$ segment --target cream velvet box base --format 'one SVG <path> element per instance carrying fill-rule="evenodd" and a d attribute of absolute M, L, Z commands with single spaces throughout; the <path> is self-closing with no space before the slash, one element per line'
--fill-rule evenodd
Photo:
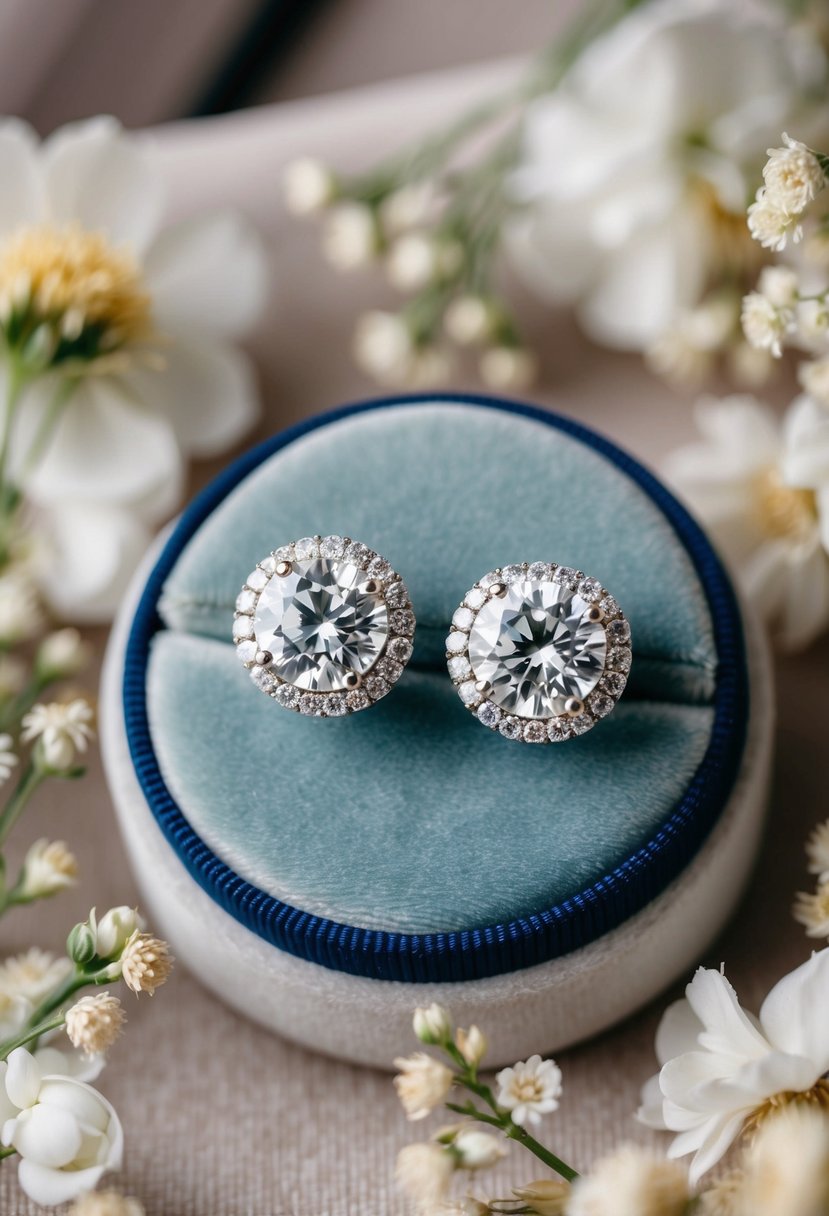
<path fill-rule="evenodd" d="M 170 939 L 178 957 L 221 997 L 289 1037 L 334 1055 L 383 1066 L 406 1044 L 413 1005 L 439 999 L 461 1023 L 486 1024 L 493 1064 L 564 1046 L 622 1018 L 688 969 L 717 932 L 740 894 L 758 843 L 768 782 L 772 699 L 766 646 L 756 626 L 743 620 L 715 556 L 694 524 L 649 474 L 601 438 L 560 418 L 509 402 L 441 398 L 376 402 L 313 420 L 244 457 L 194 504 L 139 572 L 111 639 L 103 687 L 103 754 L 127 847 L 155 927 Z M 481 728 L 460 705 L 445 673 L 442 640 L 460 595 L 486 570 L 515 560 L 554 560 L 593 572 L 616 593 L 632 624 L 634 661 L 629 688 L 611 718 L 577 741 L 539 748 L 507 741 Z M 358 537 L 385 554 L 406 580 L 418 615 L 415 655 L 397 690 L 373 710 L 345 720 L 317 721 L 290 714 L 255 690 L 233 654 L 230 629 L 235 593 L 258 558 L 295 535 L 338 531 Z"/>

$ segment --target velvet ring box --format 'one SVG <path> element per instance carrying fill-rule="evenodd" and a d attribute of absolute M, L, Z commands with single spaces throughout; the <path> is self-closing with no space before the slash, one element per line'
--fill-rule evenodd
<path fill-rule="evenodd" d="M 140 571 L 112 635 L 104 677 L 104 757 L 121 826 L 154 928 L 169 939 L 178 957 L 223 999 L 289 1037 L 336 1056 L 385 1065 L 409 1042 L 412 1007 L 438 999 L 464 1024 L 479 1023 L 489 1032 L 492 1064 L 563 1046 L 619 1020 L 687 970 L 718 931 L 739 895 L 756 850 L 768 782 L 772 698 L 766 649 L 700 528 L 654 477 L 601 436 L 551 413 L 500 399 L 440 396 L 368 402 L 321 416 L 271 439 L 236 462 L 191 505 Z M 545 559 L 587 570 L 614 592 L 632 624 L 634 660 L 627 691 L 610 717 L 580 739 L 541 747 L 510 741 L 481 727 L 461 704 L 446 672 L 444 643 L 453 610 L 476 579 L 497 565 Z M 235 655 L 230 633 L 235 597 L 256 561 L 292 538 L 315 533 L 350 534 L 386 556 L 408 584 L 418 621 L 413 659 L 393 693 L 367 712 L 325 721 L 288 712 L 256 689 Z"/>

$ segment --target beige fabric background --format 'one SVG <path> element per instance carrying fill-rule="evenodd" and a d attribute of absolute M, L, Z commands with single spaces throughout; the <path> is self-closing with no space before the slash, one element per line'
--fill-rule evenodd
<path fill-rule="evenodd" d="M 125 1169 L 116 1183 L 142 1199 L 150 1216 L 391 1216 L 405 1211 L 391 1181 L 395 1151 L 422 1132 L 405 1124 L 387 1076 L 314 1057 L 230 1014 L 202 990 L 182 959 L 174 979 L 153 1000 L 127 1001 L 130 1024 L 99 1084 L 123 1115 L 127 1146 Z M 274 261 L 275 296 L 254 346 L 262 368 L 267 414 L 261 433 L 370 390 L 348 361 L 348 336 L 357 310 L 384 297 L 377 277 L 338 278 L 317 256 L 315 227 L 298 225 L 283 214 L 277 190 L 281 163 L 301 150 L 319 153 L 348 166 L 392 143 L 402 130 L 423 127 L 509 68 L 415 81 L 316 102 L 300 102 L 161 133 L 161 149 L 178 213 L 223 200 L 242 204 L 264 229 Z M 747 1004 L 756 1007 L 771 982 L 807 956 L 809 946 L 787 915 L 793 891 L 805 881 L 801 844 L 813 821 L 829 813 L 824 763 L 829 735 L 826 710 L 828 646 L 781 665 L 778 767 L 769 838 L 748 897 L 728 930 L 707 956 L 712 965 L 723 961 Z M 637 359 L 600 353 L 579 337 L 566 317 L 553 317 L 522 299 L 523 316 L 544 361 L 544 380 L 535 397 L 604 430 L 651 463 L 691 430 L 687 404 L 648 376 Z M 560 1154 L 581 1168 L 619 1139 L 644 1135 L 631 1120 L 640 1085 L 653 1069 L 652 1040 L 662 1001 L 623 1026 L 562 1056 L 566 1091 L 560 1112 L 547 1120 L 543 1133 Z M 117 836 L 97 757 L 87 779 L 46 792 L 16 837 L 21 847 L 38 833 L 66 836 L 79 851 L 84 887 L 43 909 L 36 918 L 38 942 L 58 949 L 66 929 L 94 903 L 101 907 L 138 898 Z M 514 1148 L 503 1169 L 481 1180 L 491 1195 L 540 1172 Z M 36 1210 L 18 1192 L 13 1164 L 0 1166 L 0 1213 L 29 1216 Z M 3 953 L 29 945 L 35 918 L 16 911 L 1 924 Z M 460 376 L 454 387 L 475 387 L 470 376 Z M 200 468 L 198 484 L 215 470 Z"/>

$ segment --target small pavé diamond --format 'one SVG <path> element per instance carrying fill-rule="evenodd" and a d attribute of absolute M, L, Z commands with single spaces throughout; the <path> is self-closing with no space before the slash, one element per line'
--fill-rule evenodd
<path fill-rule="evenodd" d="M 379 675 L 391 683 L 395 683 L 402 673 L 403 667 L 400 663 L 386 656 L 378 662 L 373 674 Z"/>
<path fill-rule="evenodd" d="M 582 735 L 591 729 L 594 724 L 594 720 L 590 715 L 583 713 L 571 719 L 571 729 L 575 735 Z"/>
<path fill-rule="evenodd" d="M 261 592 L 268 582 L 269 576 L 261 569 L 257 567 L 246 579 L 246 585 L 256 592 Z"/>
<path fill-rule="evenodd" d="M 505 738 L 513 740 L 522 738 L 524 724 L 518 717 L 505 717 L 500 722 L 498 728 L 500 734 Z"/>
<path fill-rule="evenodd" d="M 486 726 L 493 729 L 497 726 L 501 719 L 502 713 L 499 707 L 487 701 L 480 706 L 477 711 L 477 716 L 480 722 Z"/>
<path fill-rule="evenodd" d="M 553 575 L 553 579 L 557 584 L 572 588 L 576 588 L 579 577 L 579 572 L 570 567 L 558 567 Z"/>
<path fill-rule="evenodd" d="M 291 543 L 290 545 L 282 546 L 274 551 L 273 556 L 277 562 L 287 561 L 292 563 L 294 559 L 294 547 Z"/>
<path fill-rule="evenodd" d="M 610 671 L 605 674 L 600 682 L 599 688 L 606 690 L 609 695 L 617 699 L 620 697 L 626 685 L 626 676 L 619 672 Z"/>
<path fill-rule="evenodd" d="M 452 621 L 453 626 L 457 629 L 465 631 L 469 629 L 474 619 L 474 613 L 467 607 L 462 606 L 456 610 L 453 616 Z"/>
<path fill-rule="evenodd" d="M 607 693 L 597 689 L 588 698 L 587 705 L 594 717 L 598 718 L 602 718 L 611 712 L 615 705 L 615 701 L 613 697 Z"/>
<path fill-rule="evenodd" d="M 602 587 L 600 582 L 596 578 L 590 577 L 585 577 L 579 583 L 578 590 L 583 599 L 590 603 L 595 603 L 601 598 L 602 592 Z"/>
<path fill-rule="evenodd" d="M 390 619 L 391 627 L 395 633 L 405 635 L 411 635 L 414 631 L 415 622 L 413 613 L 405 610 L 400 610 L 392 612 Z"/>
<path fill-rule="evenodd" d="M 275 678 L 271 672 L 265 667 L 261 666 L 255 666 L 251 671 L 251 677 L 258 688 L 266 692 L 270 692 L 274 687 L 276 683 Z"/>
<path fill-rule="evenodd" d="M 358 542 L 352 542 L 345 551 L 345 560 L 362 568 L 366 568 L 375 555 L 366 545 Z"/>
<path fill-rule="evenodd" d="M 292 685 L 282 683 L 276 689 L 274 695 L 275 699 L 283 706 L 290 709 L 298 709 L 300 698 L 300 691 Z"/>
<path fill-rule="evenodd" d="M 236 603 L 236 610 L 241 613 L 249 613 L 254 609 L 256 602 L 256 594 L 252 591 L 248 589 L 244 589 L 237 598 Z"/>
<path fill-rule="evenodd" d="M 508 585 L 510 585 L 526 577 L 524 569 L 521 565 L 513 564 L 503 568 L 501 576 L 502 581 Z"/>
<path fill-rule="evenodd" d="M 462 679 L 469 675 L 472 671 L 471 666 L 468 660 L 465 656 L 456 656 L 448 660 L 448 668 L 450 676 L 455 680 Z"/>
<path fill-rule="evenodd" d="M 527 577 L 532 580 L 537 581 L 543 581 L 552 578 L 552 567 L 550 563 L 540 562 L 534 562 L 529 565 L 527 572 Z"/>
<path fill-rule="evenodd" d="M 263 571 L 269 576 L 274 574 L 277 563 L 276 559 L 271 554 L 262 560 L 259 564 Z"/>
<path fill-rule="evenodd" d="M 294 547 L 297 560 L 308 560 L 319 556 L 319 549 L 317 540 L 312 537 L 305 537 L 295 542 Z"/>
<path fill-rule="evenodd" d="M 300 697 L 299 704 L 299 710 L 301 714 L 308 716 L 316 715 L 320 713 L 324 699 L 312 693 L 305 693 Z"/>
<path fill-rule="evenodd" d="M 384 678 L 378 675 L 372 675 L 367 678 L 365 682 L 365 688 L 371 699 L 375 701 L 380 699 L 390 691 L 390 685 Z"/>
<path fill-rule="evenodd" d="M 610 595 L 606 595 L 601 602 L 601 607 L 604 613 L 605 617 L 610 618 L 617 616 L 620 612 L 620 608 L 616 599 Z"/>
<path fill-rule="evenodd" d="M 346 700 L 349 710 L 355 712 L 367 708 L 371 703 L 370 698 L 365 690 L 361 689 L 357 689 L 346 694 Z"/>
<path fill-rule="evenodd" d="M 385 599 L 389 607 L 394 608 L 403 608 L 408 604 L 409 600 L 408 592 L 406 586 L 402 581 L 398 579 L 390 584 L 385 591 Z"/>
<path fill-rule="evenodd" d="M 614 644 L 623 644 L 628 642 L 631 636 L 631 632 L 629 624 L 626 619 L 617 619 L 609 622 L 607 626 L 607 633 L 609 641 Z"/>
<path fill-rule="evenodd" d="M 236 652 L 240 661 L 245 664 L 252 663 L 257 652 L 258 648 L 254 641 L 251 640 L 247 641 L 240 641 L 236 647 Z"/>
<path fill-rule="evenodd" d="M 477 704 L 481 699 L 481 694 L 477 689 L 474 681 L 466 681 L 459 686 L 458 691 L 460 698 L 465 705 L 470 706 Z"/>
<path fill-rule="evenodd" d="M 388 577 L 391 572 L 391 565 L 386 559 L 378 555 L 374 557 L 368 566 L 367 571 L 370 577 L 375 578 L 382 581 Z"/>
<path fill-rule="evenodd" d="M 342 536 L 336 535 L 324 537 L 320 543 L 320 555 L 324 558 L 338 558 L 343 555 L 345 548 L 345 540 Z"/>
<path fill-rule="evenodd" d="M 554 743 L 564 741 L 572 737 L 572 733 L 569 719 L 565 719 L 560 716 L 549 721 L 547 728 L 548 739 Z"/>
<path fill-rule="evenodd" d="M 253 619 L 249 616 L 241 616 L 234 620 L 233 629 L 233 635 L 234 639 L 248 639 L 253 637 Z"/>
<path fill-rule="evenodd" d="M 325 712 L 327 716 L 334 717 L 344 716 L 348 711 L 347 703 L 344 695 L 332 694 L 325 699 Z"/>
<path fill-rule="evenodd" d="M 477 587 L 470 590 L 465 597 L 465 602 L 468 607 L 475 610 L 482 606 L 486 601 L 487 597 L 484 591 Z"/>
<path fill-rule="evenodd" d="M 391 640 L 388 645 L 387 652 L 390 657 L 401 664 L 407 663 L 412 653 L 412 644 L 407 638 L 398 637 Z"/>
<path fill-rule="evenodd" d="M 500 581 L 500 575 L 498 571 L 494 571 L 486 574 L 479 581 L 479 586 L 485 590 Z"/>
<path fill-rule="evenodd" d="M 632 657 L 630 649 L 620 646 L 612 648 L 608 656 L 607 666 L 612 670 L 618 671 L 626 673 L 630 670 Z"/>
<path fill-rule="evenodd" d="M 448 635 L 446 642 L 446 649 L 451 653 L 458 653 L 463 651 L 466 647 L 468 640 L 466 633 L 453 632 Z"/>
<path fill-rule="evenodd" d="M 525 723 L 523 734 L 524 741 L 531 743 L 543 743 L 547 742 L 547 723 L 540 720 L 532 720 Z"/>

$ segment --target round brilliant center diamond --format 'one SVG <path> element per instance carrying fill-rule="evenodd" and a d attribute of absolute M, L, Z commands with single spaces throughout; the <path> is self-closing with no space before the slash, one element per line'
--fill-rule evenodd
<path fill-rule="evenodd" d="M 549 581 L 523 579 L 508 586 L 504 595 L 490 598 L 479 611 L 469 634 L 468 654 L 476 679 L 486 681 L 493 690 L 487 695 L 503 709 L 522 718 L 547 718 L 564 714 L 567 698 L 575 697 L 583 701 L 603 675 L 607 646 L 604 626 L 587 618 L 591 605 L 568 587 Z"/>
<path fill-rule="evenodd" d="M 349 561 L 320 559 L 294 561 L 289 575 L 273 575 L 259 597 L 254 620 L 254 634 L 257 646 L 273 655 L 272 670 L 287 682 L 299 688 L 315 692 L 334 692 L 349 688 L 347 678 L 352 673 L 364 676 L 380 657 L 387 640 L 389 628 L 387 607 L 381 591 L 367 591 L 370 576 Z"/>

